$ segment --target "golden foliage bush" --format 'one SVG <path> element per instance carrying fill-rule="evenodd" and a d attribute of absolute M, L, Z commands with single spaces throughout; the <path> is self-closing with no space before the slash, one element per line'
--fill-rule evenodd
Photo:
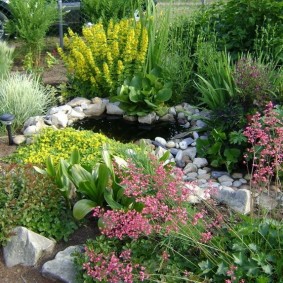
<path fill-rule="evenodd" d="M 148 31 L 142 26 L 140 22 L 136 22 L 132 19 L 123 19 L 115 24 L 111 19 L 106 30 L 101 22 L 89 27 L 87 26 L 83 27 L 82 37 L 70 30 L 64 38 L 65 50 L 59 47 L 59 53 L 63 60 L 72 79 L 72 87 L 81 91 L 80 96 L 91 97 L 95 96 L 106 97 L 116 94 L 117 87 L 121 85 L 125 79 L 134 75 L 142 71 L 146 58 L 148 46 Z"/>

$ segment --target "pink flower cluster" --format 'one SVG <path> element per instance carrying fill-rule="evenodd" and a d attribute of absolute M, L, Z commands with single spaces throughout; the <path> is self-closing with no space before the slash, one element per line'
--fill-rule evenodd
<path fill-rule="evenodd" d="M 141 282 L 142 282 L 149 277 L 145 272 L 145 268 L 138 264 L 133 265 L 131 262 L 131 251 L 127 250 L 123 251 L 119 256 L 115 255 L 113 252 L 107 255 L 103 254 L 97 254 L 90 250 L 86 248 L 85 252 L 89 259 L 89 261 L 83 264 L 83 268 L 89 276 L 100 282 L 118 283 L 121 282 L 129 283 L 133 283 L 135 278 Z"/>
<path fill-rule="evenodd" d="M 96 208 L 92 216 L 98 216 L 102 219 L 103 226 L 101 229 L 101 233 L 105 235 L 110 238 L 116 237 L 121 240 L 126 236 L 131 238 L 136 239 L 144 235 L 148 235 L 152 232 L 152 228 L 150 224 L 148 219 L 144 218 L 142 214 L 134 210 L 125 211 L 121 210 L 109 210 L 103 213 L 103 209 Z"/>
<path fill-rule="evenodd" d="M 276 177 L 277 170 L 281 167 L 283 160 L 283 123 L 278 114 L 273 107 L 271 101 L 266 107 L 263 118 L 258 112 L 252 117 L 250 125 L 246 128 L 243 134 L 247 137 L 248 141 L 252 146 L 246 151 L 249 153 L 244 156 L 247 161 L 251 155 L 253 160 L 252 169 L 252 185 L 261 188 L 270 184 L 273 177 Z"/>
<path fill-rule="evenodd" d="M 130 198 L 134 198 L 136 202 L 143 204 L 142 212 L 138 212 L 134 210 L 109 210 L 105 212 L 97 207 L 94 211 L 93 215 L 101 218 L 105 226 L 101 230 L 102 233 L 111 238 L 116 237 L 120 239 L 124 237 L 128 237 L 136 239 L 141 236 L 153 233 L 176 231 L 180 222 L 184 224 L 188 221 L 186 209 L 184 205 L 188 199 L 190 191 L 185 186 L 182 180 L 182 174 L 181 170 L 170 168 L 167 170 L 153 158 L 152 163 L 155 170 L 154 174 L 145 174 L 141 168 L 137 168 L 134 164 L 129 163 L 128 168 L 123 168 L 122 170 L 116 169 L 116 173 L 121 181 L 120 183 L 125 189 L 124 194 Z"/>

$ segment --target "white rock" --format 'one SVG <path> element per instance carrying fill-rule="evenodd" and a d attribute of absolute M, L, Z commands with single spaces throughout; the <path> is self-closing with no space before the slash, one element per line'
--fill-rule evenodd
<path fill-rule="evenodd" d="M 186 142 L 184 141 L 182 141 L 179 143 L 180 149 L 184 150 L 188 148 L 188 146 Z"/>
<path fill-rule="evenodd" d="M 25 141 L 26 143 L 26 137 L 23 135 L 15 135 L 17 136 L 13 137 L 13 142 L 15 145 L 19 145 L 24 143 Z"/>
<path fill-rule="evenodd" d="M 190 122 L 186 122 L 182 127 L 186 129 L 189 129 L 191 125 L 190 126 Z M 188 119 L 188 118 L 187 117 L 187 119 Z"/>
<path fill-rule="evenodd" d="M 233 187 L 237 187 L 237 188 L 241 186 L 242 184 L 243 183 L 238 180 L 237 180 L 233 182 L 232 185 Z"/>
<path fill-rule="evenodd" d="M 160 117 L 160 121 L 169 122 L 175 122 L 175 118 L 173 114 L 168 113 L 168 114 L 163 115 L 165 116 Z"/>
<path fill-rule="evenodd" d="M 49 110 L 47 114 L 50 115 L 51 115 L 55 114 L 59 112 L 64 112 L 62 113 L 68 114 L 72 111 L 72 107 L 71 106 L 66 104 L 67 105 L 63 105 L 58 107 L 53 107 Z"/>
<path fill-rule="evenodd" d="M 99 116 L 103 114 L 105 112 L 106 106 L 100 98 L 97 97 L 93 99 L 92 100 L 93 103 L 88 105 L 88 106 L 85 110 L 84 108 L 84 113 L 88 116 Z"/>
<path fill-rule="evenodd" d="M 271 210 L 275 209 L 278 205 L 278 204 L 277 200 L 271 197 L 264 193 L 262 193 L 258 196 L 257 201 L 258 205 L 263 208 L 270 211 Z"/>
<path fill-rule="evenodd" d="M 25 129 L 23 133 L 25 137 L 26 136 L 29 136 L 39 133 L 39 131 L 35 125 L 30 125 L 32 126 L 29 126 Z"/>
<path fill-rule="evenodd" d="M 149 113 L 148 115 L 142 117 L 138 117 L 138 119 L 139 123 L 146 124 L 152 124 L 158 120 L 158 117 L 155 112 L 151 112 L 153 113 Z"/>
<path fill-rule="evenodd" d="M 63 112 L 58 112 L 54 114 L 51 117 L 52 124 L 58 128 L 63 128 L 67 127 L 68 123 L 68 115 Z"/>
<path fill-rule="evenodd" d="M 54 280 L 60 280 L 60 282 L 74 283 L 78 282 L 76 277 L 77 275 L 75 266 L 74 261 L 74 257 L 71 255 L 75 252 L 82 252 L 82 247 L 80 246 L 70 246 L 63 251 L 59 252 L 54 259 L 45 263 L 42 268 L 42 273 L 45 277 L 50 278 Z"/>
<path fill-rule="evenodd" d="M 168 113 L 174 115 L 172 116 L 176 116 L 176 111 L 175 107 L 170 107 L 168 111 Z"/>
<path fill-rule="evenodd" d="M 225 175 L 223 175 L 219 177 L 218 180 L 220 183 L 227 182 L 233 182 L 234 181 L 233 178 L 229 177 L 231 176 Z"/>
<path fill-rule="evenodd" d="M 199 175 L 206 174 L 207 174 L 207 171 L 204 169 L 198 169 L 197 172 Z"/>
<path fill-rule="evenodd" d="M 187 149 L 183 151 L 183 155 L 189 156 L 189 157 L 192 161 L 194 160 L 197 153 L 197 151 L 196 147 L 188 147 Z"/>
<path fill-rule="evenodd" d="M 194 164 L 199 168 L 203 167 L 208 165 L 208 162 L 206 158 L 194 158 L 193 163 Z"/>
<path fill-rule="evenodd" d="M 210 174 L 206 173 L 207 174 L 200 174 L 198 175 L 198 179 L 210 180 L 209 179 L 211 178 Z"/>
<path fill-rule="evenodd" d="M 175 142 L 173 141 L 169 141 L 165 143 L 167 144 L 165 146 L 168 148 L 174 148 L 175 146 Z"/>
<path fill-rule="evenodd" d="M 241 173 L 233 173 L 231 177 L 235 179 L 239 179 L 243 178 L 243 174 Z"/>
<path fill-rule="evenodd" d="M 249 190 L 241 189 L 240 189 L 236 191 L 229 187 L 225 187 L 221 186 L 217 189 L 217 193 L 212 195 L 213 198 L 214 196 L 217 200 L 226 204 L 234 210 L 243 214 L 247 214 L 250 212 L 251 208 L 251 194 Z"/>
<path fill-rule="evenodd" d="M 25 121 L 23 128 L 24 128 L 24 129 L 30 126 L 35 125 L 35 126 L 39 124 L 44 124 L 44 116 L 34 116 L 29 118 Z"/>
<path fill-rule="evenodd" d="M 208 194 L 207 190 L 203 189 L 198 186 L 190 186 L 189 189 L 190 189 L 189 202 L 190 203 L 200 203 L 201 201 L 209 199 L 210 197 L 209 192 Z"/>
<path fill-rule="evenodd" d="M 178 119 L 185 119 L 186 118 L 185 113 L 181 112 L 179 112 L 177 116 Z"/>
<path fill-rule="evenodd" d="M 90 104 L 91 102 L 90 100 L 82 97 L 77 97 L 73 99 L 66 104 L 72 107 L 81 106 L 83 104 Z"/>
<path fill-rule="evenodd" d="M 73 109 L 72 109 L 70 113 L 68 114 L 68 118 L 71 119 L 83 119 L 85 118 L 85 114 L 83 112 L 79 112 Z"/>
<path fill-rule="evenodd" d="M 205 179 L 198 179 L 197 182 L 198 185 L 201 186 L 205 184 L 207 184 L 207 180 Z"/>
<path fill-rule="evenodd" d="M 247 184 L 247 180 L 243 178 L 240 178 L 239 181 L 243 184 Z"/>
<path fill-rule="evenodd" d="M 120 103 L 118 102 L 114 102 L 116 103 L 108 103 L 106 106 L 106 113 L 112 115 L 122 115 L 124 114 L 124 110 L 122 110 L 119 106 Z"/>
<path fill-rule="evenodd" d="M 197 172 L 197 167 L 196 165 L 192 163 L 188 163 L 183 170 L 183 173 L 186 174 L 193 172 Z"/>
<path fill-rule="evenodd" d="M 194 131 L 193 133 L 193 137 L 195 140 L 199 138 L 199 134 L 198 133 Z"/>
<path fill-rule="evenodd" d="M 197 178 L 198 174 L 195 172 L 189 172 L 191 173 L 187 173 L 186 176 L 186 180 L 190 181 L 198 179 Z"/>
<path fill-rule="evenodd" d="M 219 183 L 223 186 L 230 187 L 233 185 L 233 181 L 223 181 L 225 182 L 221 182 Z"/>
<path fill-rule="evenodd" d="M 166 146 L 166 142 L 167 143 L 165 139 L 161 137 L 156 137 L 155 140 L 157 142 L 164 146 Z"/>
<path fill-rule="evenodd" d="M 4 260 L 7 267 L 11 267 L 16 265 L 21 264 L 25 266 L 35 266 L 42 257 L 45 256 L 50 255 L 54 248 L 56 243 L 53 241 L 31 231 L 23 227 L 17 227 L 12 231 L 15 235 L 10 238 L 6 246 L 3 247 Z"/>
<path fill-rule="evenodd" d="M 206 123 L 201 120 L 197 120 L 196 122 L 196 126 L 199 128 L 204 128 L 206 125 Z"/>

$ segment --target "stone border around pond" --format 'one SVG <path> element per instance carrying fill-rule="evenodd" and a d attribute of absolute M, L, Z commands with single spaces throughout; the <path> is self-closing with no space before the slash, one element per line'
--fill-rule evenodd
<path fill-rule="evenodd" d="M 47 127 L 51 127 L 55 129 L 61 129 L 72 125 L 76 121 L 91 117 L 98 117 L 104 114 L 111 115 L 121 115 L 125 120 L 132 121 L 137 121 L 144 124 L 153 124 L 158 121 L 177 122 L 182 125 L 188 131 L 177 135 L 168 141 L 161 137 L 156 137 L 154 141 L 150 140 L 145 141 L 151 145 L 156 156 L 161 157 L 168 149 L 170 152 L 170 157 L 168 161 L 175 163 L 177 167 L 182 168 L 184 175 L 184 181 L 188 182 L 188 186 L 192 193 L 190 200 L 191 203 L 196 203 L 211 197 L 211 196 L 220 203 L 225 203 L 234 210 L 247 215 L 251 211 L 250 202 L 251 196 L 249 182 L 249 175 L 244 176 L 242 173 L 235 173 L 231 175 L 227 172 L 223 171 L 215 171 L 208 167 L 208 161 L 204 158 L 197 157 L 196 140 L 208 138 L 206 134 L 199 135 L 198 130 L 203 129 L 206 125 L 201 118 L 204 117 L 209 118 L 209 111 L 201 111 L 195 107 L 185 103 L 172 107 L 168 108 L 168 112 L 164 116 L 160 117 L 154 112 L 143 117 L 131 116 L 125 115 L 124 111 L 119 107 L 119 103 L 110 103 L 108 99 L 103 99 L 96 97 L 91 100 L 84 98 L 78 97 L 61 106 L 53 107 L 44 115 L 40 116 L 30 117 L 25 123 L 23 129 L 23 135 L 14 137 L 15 144 L 28 143 L 32 143 L 32 136 L 39 133 L 43 129 Z M 280 193 L 276 200 L 265 194 L 261 194 L 257 199 L 257 202 L 266 209 L 271 210 L 283 203 L 283 195 Z M 195 186 L 190 185 L 191 182 L 195 182 Z"/>

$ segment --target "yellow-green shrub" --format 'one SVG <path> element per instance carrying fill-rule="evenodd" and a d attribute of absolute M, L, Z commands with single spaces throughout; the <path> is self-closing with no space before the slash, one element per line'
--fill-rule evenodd
<path fill-rule="evenodd" d="M 67 128 L 59 130 L 54 130 L 51 128 L 47 128 L 40 133 L 35 139 L 33 143 L 29 145 L 21 147 L 18 150 L 12 157 L 13 161 L 26 164 L 45 164 L 46 157 L 51 156 L 55 165 L 61 158 L 66 159 L 70 158 L 71 153 L 74 149 L 78 149 L 81 156 L 81 164 L 89 165 L 93 165 L 102 160 L 102 145 L 107 144 L 111 150 L 112 153 L 125 159 L 129 158 L 128 150 L 132 150 L 139 156 L 147 155 L 146 149 L 138 146 L 138 145 L 131 143 L 124 144 L 109 138 L 102 134 L 84 130 L 80 131 L 72 128 Z"/>
<path fill-rule="evenodd" d="M 19 148 L 15 156 L 16 159 L 26 164 L 30 163 L 34 164 L 45 163 L 47 157 L 51 156 L 55 164 L 61 159 L 59 158 L 68 159 L 71 153 L 74 149 L 78 149 L 80 151 L 82 158 L 82 163 L 87 164 L 95 163 L 101 159 L 101 148 L 103 143 L 111 143 L 112 140 L 103 135 L 98 133 L 94 133 L 90 131 L 79 131 L 72 128 L 68 128 L 60 130 L 54 130 L 49 128 L 41 132 L 32 144 Z"/>
<path fill-rule="evenodd" d="M 148 44 L 148 34 L 146 29 L 142 26 L 140 22 L 136 22 L 132 19 L 123 19 L 116 23 L 111 20 L 106 30 L 101 22 L 90 27 L 83 27 L 82 36 L 76 34 L 69 30 L 68 35 L 64 36 L 65 52 L 59 47 L 59 52 L 63 60 L 72 79 L 72 87 L 82 96 L 89 97 L 98 96 L 102 97 L 109 96 L 116 94 L 117 87 L 121 85 L 126 78 L 138 73 L 142 70 L 146 59 Z"/>

